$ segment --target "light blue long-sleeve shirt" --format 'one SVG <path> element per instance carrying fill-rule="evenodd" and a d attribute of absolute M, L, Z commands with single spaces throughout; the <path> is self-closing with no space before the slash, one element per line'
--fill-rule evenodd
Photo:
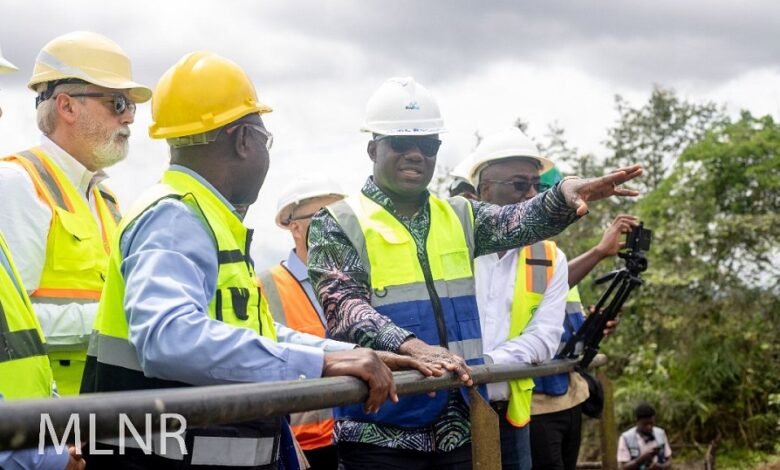
<path fill-rule="evenodd" d="M 69 460 L 69 454 L 66 448 L 60 455 L 54 447 L 45 447 L 43 455 L 39 453 L 37 448 L 12 451 L 6 451 L 0 452 L 0 469 L 7 470 L 64 470 Z"/>
<path fill-rule="evenodd" d="M 44 447 L 44 452 L 40 454 L 38 448 L 23 449 L 12 451 L 4 451 L 0 452 L 0 469 L 7 470 L 64 470 L 69 460 L 69 453 L 66 447 L 62 453 L 58 453 L 54 446 Z M 0 393 L 0 402 L 4 399 L 2 393 Z"/>
<path fill-rule="evenodd" d="M 321 377 L 324 351 L 316 348 L 286 343 L 275 343 L 248 329 L 233 327 L 208 317 L 208 305 L 215 292 L 218 267 L 216 244 L 203 220 L 185 204 L 175 199 L 165 199 L 146 211 L 125 230 L 120 241 L 121 271 L 126 285 L 124 306 L 129 326 L 129 339 L 136 349 L 139 362 L 147 376 L 199 385 L 223 384 L 237 382 L 261 382 Z M 210 184 L 194 172 L 184 167 L 173 165 L 171 170 L 184 172 L 198 180 L 215 194 L 229 208 L 235 212 L 229 202 Z"/>

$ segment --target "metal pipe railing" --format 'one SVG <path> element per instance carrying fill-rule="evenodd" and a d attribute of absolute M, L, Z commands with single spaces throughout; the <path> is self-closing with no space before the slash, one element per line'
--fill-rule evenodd
<path fill-rule="evenodd" d="M 62 436 L 69 427 L 87 428 L 89 435 L 81 438 L 86 439 L 117 437 L 122 413 L 137 430 L 144 430 L 150 418 L 152 429 L 158 430 L 164 414 L 177 414 L 185 417 L 187 427 L 221 424 L 285 415 L 290 413 L 362 402 L 367 398 L 367 385 L 362 381 L 351 376 L 308 380 L 228 385 L 91 394 L 77 397 L 9 402 L 0 402 L 0 450 L 33 447 L 37 447 L 40 437 L 50 424 L 57 436 Z M 476 385 L 553 374 L 572 371 L 579 359 L 552 360 L 539 365 L 486 365 L 472 367 L 471 375 Z M 461 382 L 452 375 L 426 378 L 416 371 L 394 372 L 398 395 L 410 395 L 457 387 Z M 592 366 L 603 365 L 607 358 L 600 356 Z M 169 425 L 168 430 L 177 428 Z"/>

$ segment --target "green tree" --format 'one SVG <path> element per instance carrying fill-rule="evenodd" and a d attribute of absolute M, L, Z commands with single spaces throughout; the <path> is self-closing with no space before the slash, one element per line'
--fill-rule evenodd
<path fill-rule="evenodd" d="M 548 123 L 547 130 L 539 146 L 541 155 L 553 161 L 564 175 L 575 175 L 583 177 L 590 177 L 601 176 L 604 172 L 604 166 L 602 161 L 592 154 L 580 154 L 577 148 L 570 145 L 564 129 L 558 122 Z M 554 239 L 565 253 L 572 258 L 592 247 L 596 242 L 607 222 L 612 217 L 614 201 L 601 201 L 594 208 L 594 212 L 568 228 L 564 233 Z M 585 287 L 585 298 L 593 297 L 589 287 Z"/>
<path fill-rule="evenodd" d="M 630 410 L 637 401 L 648 400 L 657 404 L 661 421 L 676 437 L 688 443 L 705 443 L 717 438 L 733 446 L 772 451 L 778 443 L 775 430 L 780 422 L 780 350 L 777 339 L 780 334 L 780 269 L 780 214 L 780 127 L 768 116 L 757 119 L 745 111 L 735 123 L 726 119 L 685 150 L 666 179 L 637 204 L 636 211 L 655 231 L 645 283 L 621 325 L 621 332 L 604 345 L 618 379 L 616 396 L 623 424 L 631 423 Z"/>
<path fill-rule="evenodd" d="M 691 143 L 696 142 L 714 125 L 724 121 L 723 111 L 713 101 L 700 104 L 680 99 L 673 90 L 655 86 L 647 103 L 638 108 L 633 107 L 619 95 L 615 95 L 615 107 L 619 117 L 616 125 L 608 130 L 608 139 L 605 144 L 613 154 L 606 159 L 607 167 L 617 168 L 636 163 L 643 163 L 645 176 L 635 184 L 644 193 L 657 188 L 682 151 Z"/>

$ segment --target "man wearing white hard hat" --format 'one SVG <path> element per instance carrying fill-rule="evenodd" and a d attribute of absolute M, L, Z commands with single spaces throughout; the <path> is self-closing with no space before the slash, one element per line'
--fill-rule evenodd
<path fill-rule="evenodd" d="M 523 248 L 480 256 L 475 261 L 475 276 L 477 283 L 477 295 L 486 356 L 496 364 L 537 363 L 552 359 L 559 346 L 583 323 L 582 307 L 576 285 L 602 257 L 587 255 L 568 261 L 564 253 L 552 241 L 542 241 Z M 503 468 L 508 469 L 530 469 L 532 465 L 537 468 L 573 469 L 576 464 L 581 419 L 578 405 L 588 397 L 588 387 L 578 373 L 571 373 L 488 385 L 492 407 L 499 413 Z M 559 174 L 551 161 L 541 156 L 535 143 L 517 128 L 487 136 L 468 159 L 466 173 L 477 188 L 480 200 L 503 206 L 529 200 L 553 187 L 561 178 L 551 180 L 547 175 Z M 620 216 L 598 248 L 617 250 L 617 235 L 633 221 L 626 216 Z M 562 416 L 556 415 L 546 429 L 536 427 L 538 415 L 560 410 L 564 402 L 572 411 Z M 560 429 L 570 429 L 566 439 L 555 440 Z M 551 397 L 543 405 L 539 399 L 542 395 Z M 567 401 L 559 398 L 568 393 Z"/>
<path fill-rule="evenodd" d="M 555 354 L 561 336 L 568 288 L 567 278 L 568 273 L 566 256 L 551 241 L 540 241 L 529 246 L 483 255 L 475 259 L 475 279 L 485 355 L 495 364 L 533 364 L 551 359 Z M 540 186 L 540 174 L 553 166 L 551 161 L 541 156 L 534 142 L 518 129 L 514 128 L 485 137 L 469 158 L 467 173 L 476 188 L 481 201 L 502 206 L 528 201 L 548 188 Z M 490 404 L 499 415 L 503 469 L 531 469 L 530 426 L 530 405 L 534 381 L 530 378 L 488 385 Z"/>
<path fill-rule="evenodd" d="M 5 203 L 0 216 L 0 229 L 4 232 L 34 306 L 48 344 L 52 367 L 60 394 L 78 394 L 89 338 L 105 276 L 110 238 L 119 219 L 117 200 L 103 181 L 107 176 L 102 170 L 126 158 L 136 104 L 151 99 L 151 90 L 132 80 L 130 59 L 116 43 L 97 33 L 75 32 L 54 38 L 39 51 L 28 87 L 36 93 L 37 123 L 42 134 L 38 145 L 5 157 L 0 161 L 0 197 Z"/>
<path fill-rule="evenodd" d="M 322 207 L 345 197 L 339 183 L 323 178 L 299 178 L 291 183 L 283 192 L 279 199 L 275 221 L 278 226 L 290 232 L 295 243 L 286 260 L 260 274 L 261 287 L 275 321 L 294 330 L 325 338 L 326 334 L 325 318 L 309 279 L 306 265 L 308 257 L 307 234 L 311 219 Z M 313 470 L 336 470 L 338 466 L 337 452 L 333 440 L 333 429 L 334 421 L 331 408 L 292 414 L 290 418 L 291 427 Z"/>
<path fill-rule="evenodd" d="M 329 334 L 335 339 L 410 356 L 453 373 L 467 386 L 473 385 L 468 366 L 484 363 L 472 265 L 474 257 L 534 243 L 556 234 L 587 212 L 587 202 L 615 195 L 637 194 L 616 186 L 641 174 L 639 166 L 630 167 L 608 176 L 592 179 L 569 179 L 532 201 L 503 207 L 458 197 L 442 200 L 430 194 L 426 188 L 433 175 L 444 126 L 438 104 L 430 92 L 410 77 L 398 77 L 387 80 L 368 101 L 363 131 L 372 134 L 366 149 L 374 170 L 359 193 L 327 207 L 313 218 L 309 236 L 309 274 L 327 317 Z M 469 413 L 465 389 L 437 392 L 433 398 L 425 394 L 401 398 L 399 403 L 382 407 L 378 413 L 368 414 L 353 406 L 339 408 L 335 430 L 340 460 L 346 470 L 362 468 L 383 469 L 471 468 Z"/>
<path fill-rule="evenodd" d="M 4 346 L 0 352 L 0 400 L 47 398 L 52 395 L 53 383 L 53 376 L 46 353 L 46 344 L 38 321 L 2 234 L 0 232 L 0 331 Z M 33 468 L 46 470 L 81 469 L 85 468 L 85 462 L 72 446 L 68 451 L 59 452 L 53 447 L 45 447 L 41 453 L 38 448 L 0 452 L 0 469 Z M 12 63 L 5 59 L 0 49 L 0 75 L 18 70 Z"/>

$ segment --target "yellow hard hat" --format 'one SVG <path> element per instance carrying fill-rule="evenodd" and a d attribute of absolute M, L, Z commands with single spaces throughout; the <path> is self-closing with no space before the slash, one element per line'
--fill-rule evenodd
<path fill-rule="evenodd" d="M 162 76 L 155 89 L 152 101 L 152 123 L 149 128 L 150 137 L 158 139 L 171 139 L 205 133 L 214 130 L 252 113 L 267 113 L 273 110 L 258 100 L 254 85 L 244 70 L 234 62 L 210 52 L 199 51 L 188 54 L 181 59 Z"/>
<path fill-rule="evenodd" d="M 92 84 L 111 89 L 128 89 L 130 99 L 139 103 L 148 101 L 153 93 L 150 89 L 133 81 L 132 76 L 130 59 L 116 43 L 102 35 L 93 32 L 77 31 L 57 37 L 44 46 L 37 56 L 32 76 L 27 87 L 40 93 L 39 84 L 71 79 L 81 80 Z M 38 97 L 47 100 L 49 96 Z"/>

